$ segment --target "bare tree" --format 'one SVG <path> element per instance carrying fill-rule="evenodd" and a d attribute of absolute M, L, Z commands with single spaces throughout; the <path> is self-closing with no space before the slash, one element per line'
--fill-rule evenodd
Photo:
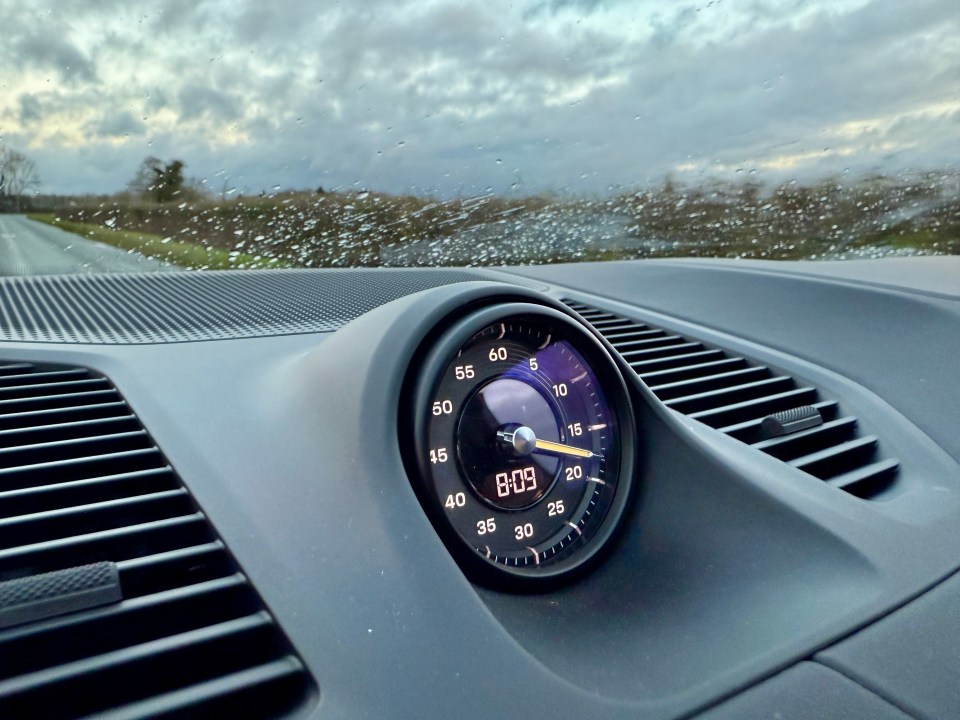
<path fill-rule="evenodd" d="M 16 212 L 20 212 L 25 194 L 39 188 L 40 180 L 34 161 L 17 151 L 5 146 L 0 146 L 0 196 L 12 198 L 14 206 Z"/>

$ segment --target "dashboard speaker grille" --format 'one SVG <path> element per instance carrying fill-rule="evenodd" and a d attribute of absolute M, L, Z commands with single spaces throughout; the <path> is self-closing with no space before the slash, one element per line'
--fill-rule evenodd
<path fill-rule="evenodd" d="M 665 406 L 691 417 L 855 496 L 868 499 L 885 490 L 895 479 L 899 469 L 898 460 L 882 457 L 878 437 L 860 434 L 856 417 L 843 413 L 837 400 L 824 398 L 818 389 L 746 358 L 666 330 L 565 298 L 565 303 L 604 336 Z M 773 414 L 793 410 L 802 406 L 813 406 L 824 422 L 810 428 L 768 439 L 762 433 L 763 419 Z"/>
<path fill-rule="evenodd" d="M 314 683 L 257 594 L 157 446 L 108 379 L 84 368 L 13 363 L 0 365 L 0 584 L 106 562 L 118 571 L 121 599 L 0 629 L 0 718 L 139 718 L 164 716 L 274 718 L 303 705 L 314 692 Z"/>
<path fill-rule="evenodd" d="M 478 270 L 400 269 L 307 270 L 178 272 L 0 278 L 0 340 L 31 342 L 130 344 L 196 341 L 333 331 L 354 318 L 387 302 L 430 288 L 467 281 L 504 281 L 499 274 Z M 526 280 L 509 280 L 515 284 L 527 284 Z"/>

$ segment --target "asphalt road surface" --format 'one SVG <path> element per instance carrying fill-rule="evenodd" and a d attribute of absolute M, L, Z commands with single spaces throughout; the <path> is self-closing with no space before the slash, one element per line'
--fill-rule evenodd
<path fill-rule="evenodd" d="M 29 219 L 22 215 L 0 214 L 0 276 L 105 272 L 145 272 L 163 270 L 174 270 L 179 268 L 160 261 L 87 239 L 75 234 Z"/>

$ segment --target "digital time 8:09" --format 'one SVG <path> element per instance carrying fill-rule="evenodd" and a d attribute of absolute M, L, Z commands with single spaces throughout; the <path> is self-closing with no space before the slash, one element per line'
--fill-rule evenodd
<path fill-rule="evenodd" d="M 514 468 L 510 473 L 505 472 L 497 473 L 495 477 L 497 493 L 497 497 L 504 497 L 514 494 L 519 494 L 537 489 L 536 475 L 534 466 Z"/>

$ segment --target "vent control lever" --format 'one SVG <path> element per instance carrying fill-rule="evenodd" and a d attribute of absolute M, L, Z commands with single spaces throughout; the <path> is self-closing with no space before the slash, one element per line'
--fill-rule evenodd
<path fill-rule="evenodd" d="M 810 405 L 806 405 L 768 415 L 761 420 L 760 432 L 763 439 L 769 439 L 786 435 L 823 424 L 823 419 L 818 409 Z"/>
<path fill-rule="evenodd" d="M 0 582 L 0 630 L 22 624 L 117 602 L 123 599 L 117 566 L 112 562 L 97 563 Z"/>

